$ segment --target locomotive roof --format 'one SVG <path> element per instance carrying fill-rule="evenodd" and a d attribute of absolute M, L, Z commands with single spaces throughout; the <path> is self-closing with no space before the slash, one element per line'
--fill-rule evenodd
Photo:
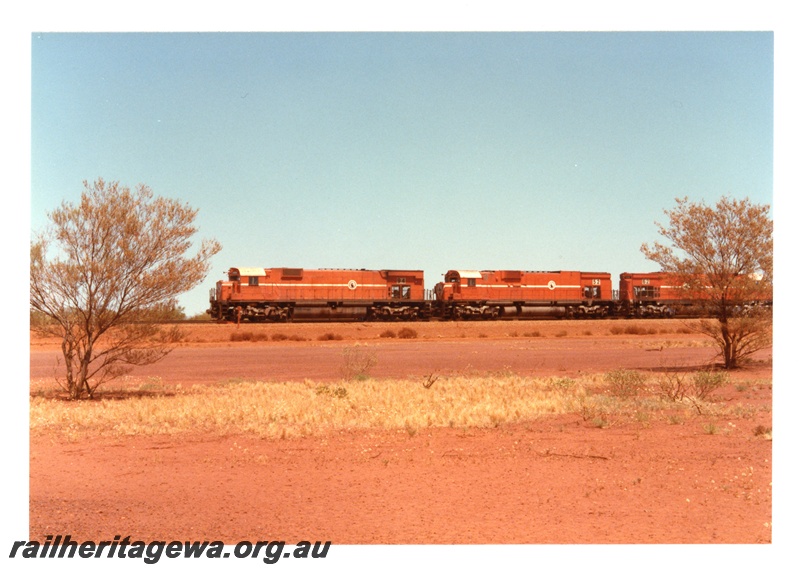
<path fill-rule="evenodd" d="M 237 268 L 235 267 L 230 270 L 236 270 L 242 276 L 265 276 L 266 274 L 264 268 L 246 267 L 239 267 Z"/>
<path fill-rule="evenodd" d="M 510 273 L 543 274 L 577 273 L 580 273 L 584 275 L 611 275 L 607 272 L 600 272 L 553 270 L 485 270 L 481 271 L 471 270 L 460 270 L 454 269 L 448 271 L 446 275 L 457 274 L 462 278 L 473 278 L 477 279 L 482 278 L 483 273 Z"/>
<path fill-rule="evenodd" d="M 452 270 L 447 273 L 449 274 L 455 272 L 462 278 L 468 278 L 466 279 L 473 278 L 478 279 L 482 277 L 481 272 L 473 270 Z"/>

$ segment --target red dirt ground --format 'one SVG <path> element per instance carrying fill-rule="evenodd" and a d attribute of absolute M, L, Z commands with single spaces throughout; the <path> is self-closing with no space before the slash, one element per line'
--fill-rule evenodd
<path fill-rule="evenodd" d="M 770 543 L 772 539 L 772 442 L 754 433 L 755 427 L 772 425 L 771 361 L 771 350 L 758 355 L 756 364 L 733 374 L 731 383 L 713 398 L 750 414 L 725 418 L 693 414 L 674 419 L 624 420 L 602 429 L 575 413 L 489 429 L 430 429 L 417 432 L 347 432 L 314 438 L 267 440 L 245 436 L 139 437 L 70 442 L 44 434 L 32 434 L 30 448 L 30 538 L 42 540 L 47 534 L 70 533 L 74 539 L 107 540 L 118 534 L 145 540 L 307 540 L 329 540 L 336 544 L 437 544 Z M 398 330 L 405 325 L 203 325 L 191 328 L 187 343 L 162 362 L 131 374 L 166 385 L 215 383 L 230 378 L 334 380 L 339 376 L 342 347 L 355 344 L 370 345 L 379 360 L 371 376 L 381 377 L 509 371 L 533 375 L 573 375 L 622 367 L 655 370 L 701 367 L 714 360 L 714 350 L 694 335 L 676 332 L 677 322 L 642 322 L 657 329 L 651 334 L 612 335 L 609 331 L 614 322 L 550 322 L 413 324 L 417 339 L 404 340 L 379 336 L 388 329 Z M 49 378 L 57 352 L 52 341 L 31 340 L 31 382 L 38 386 Z M 295 336 L 299 341 L 231 342 L 231 334 L 246 332 Z M 763 384 L 736 384 L 759 379 Z"/>

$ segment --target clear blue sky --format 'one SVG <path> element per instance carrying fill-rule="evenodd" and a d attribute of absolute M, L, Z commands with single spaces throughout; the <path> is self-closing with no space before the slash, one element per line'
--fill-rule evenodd
<path fill-rule="evenodd" d="M 84 179 L 118 180 L 126 185 L 147 184 L 159 195 L 181 199 L 199 209 L 199 237 L 215 237 L 223 246 L 205 283 L 180 299 L 189 315 L 206 310 L 208 291 L 230 266 L 263 266 L 424 269 L 429 288 L 451 268 L 573 269 L 612 272 L 657 270 L 639 251 L 640 244 L 657 239 L 655 223 L 680 195 L 712 203 L 725 194 L 773 204 L 773 34 L 769 32 L 629 33 L 461 33 L 57 34 L 32 34 L 31 212 L 33 230 L 43 227 L 48 210 L 79 197 Z"/>

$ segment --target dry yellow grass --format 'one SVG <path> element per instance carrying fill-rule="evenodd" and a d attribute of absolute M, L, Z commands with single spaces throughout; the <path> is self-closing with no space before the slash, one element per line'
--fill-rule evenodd
<path fill-rule="evenodd" d="M 429 427 L 490 427 L 533 420 L 546 415 L 577 413 L 586 421 L 601 427 L 620 419 L 649 420 L 651 416 L 641 414 L 661 411 L 665 418 L 679 410 L 691 410 L 697 402 L 678 403 L 665 400 L 652 380 L 636 397 L 615 396 L 602 376 L 531 378 L 509 373 L 499 373 L 493 376 L 445 377 L 429 380 L 364 380 L 329 384 L 288 382 L 228 381 L 215 386 L 198 385 L 191 388 L 162 389 L 156 384 L 145 385 L 154 395 L 114 393 L 124 398 L 77 402 L 70 402 L 40 394 L 30 397 L 30 427 L 32 433 L 50 433 L 70 440 L 89 435 L 120 436 L 147 435 L 171 435 L 196 432 L 221 435 L 248 434 L 268 438 L 315 436 L 337 431 L 361 429 L 404 429 L 411 435 Z M 706 403 L 708 414 L 719 414 L 719 408 Z"/>
<path fill-rule="evenodd" d="M 86 434 L 120 435 L 147 435 L 204 432 L 223 434 L 247 433 L 265 437 L 307 436 L 348 429 L 405 429 L 412 433 L 427 427 L 483 427 L 534 419 L 542 415 L 575 412 L 577 397 L 585 393 L 584 386 L 592 381 L 574 382 L 567 393 L 552 382 L 556 379 L 535 379 L 509 375 L 493 377 L 467 378 L 440 378 L 427 388 L 422 380 L 370 380 L 324 385 L 309 381 L 288 383 L 237 381 L 215 386 L 197 386 L 161 396 L 135 396 L 119 400 L 71 402 L 40 396 L 31 397 L 30 420 L 32 432 L 59 432 L 71 437 Z"/>

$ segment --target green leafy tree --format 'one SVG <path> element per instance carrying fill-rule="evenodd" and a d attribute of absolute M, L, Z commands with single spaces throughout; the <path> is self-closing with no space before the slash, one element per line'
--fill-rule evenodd
<path fill-rule="evenodd" d="M 108 183 L 100 179 L 91 184 L 85 181 L 79 204 L 65 203 L 49 214 L 50 223 L 31 243 L 30 286 L 30 309 L 37 319 L 30 327 L 44 334 L 60 337 L 64 364 L 63 375 L 56 378 L 72 399 L 91 398 L 98 386 L 129 371 L 133 366 L 154 363 L 169 353 L 182 335 L 177 327 L 165 328 L 160 323 L 181 313 L 175 297 L 199 284 L 208 274 L 211 257 L 222 248 L 215 240 L 203 240 L 193 256 L 186 256 L 192 246 L 197 210 L 176 200 L 155 197 L 150 188 L 141 184 L 133 191 L 117 182 Z"/>
<path fill-rule="evenodd" d="M 664 211 L 670 220 L 666 226 L 657 223 L 659 234 L 669 241 L 669 246 L 658 242 L 640 247 L 647 258 L 659 264 L 663 271 L 675 275 L 685 287 L 685 296 L 704 308 L 705 314 L 713 319 L 699 322 L 699 330 L 714 339 L 718 346 L 726 368 L 736 368 L 742 359 L 772 344 L 772 307 L 763 303 L 772 300 L 773 272 L 773 226 L 768 205 L 756 205 L 745 199 L 722 198 L 713 207 L 679 198 L 674 209 Z"/>

